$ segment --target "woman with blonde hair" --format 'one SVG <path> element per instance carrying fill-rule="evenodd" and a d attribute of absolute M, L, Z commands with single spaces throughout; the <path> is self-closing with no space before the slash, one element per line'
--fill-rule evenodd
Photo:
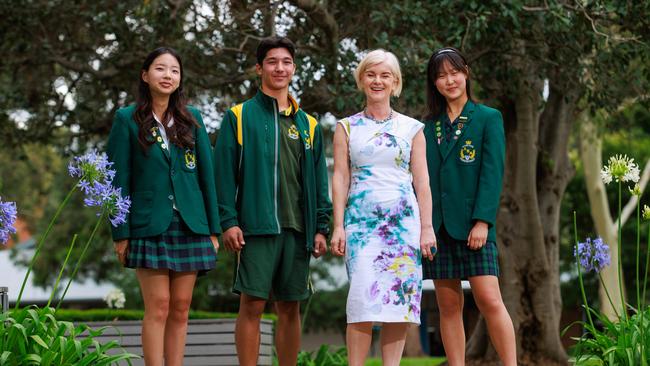
<path fill-rule="evenodd" d="M 401 91 L 402 79 L 398 61 L 394 54 L 383 50 L 373 50 L 363 58 L 355 71 L 357 86 L 365 95 L 366 105 L 363 111 L 338 121 L 334 137 L 334 167 L 333 184 L 334 226 L 331 242 L 333 254 L 345 256 L 350 286 L 347 302 L 347 342 L 350 366 L 363 365 L 371 343 L 373 323 L 382 323 L 381 346 L 383 365 L 399 365 L 409 324 L 420 324 L 420 308 L 422 281 L 422 257 L 432 260 L 436 250 L 436 241 L 431 218 L 432 207 L 427 168 L 425 140 L 422 130 L 424 125 L 418 121 L 393 110 L 390 104 L 391 96 L 398 97 Z"/>

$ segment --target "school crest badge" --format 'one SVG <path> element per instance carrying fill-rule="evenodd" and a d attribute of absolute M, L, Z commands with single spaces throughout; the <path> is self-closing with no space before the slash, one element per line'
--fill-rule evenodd
<path fill-rule="evenodd" d="M 186 149 L 185 152 L 184 156 L 185 164 L 186 168 L 191 169 L 195 169 L 196 165 L 196 157 L 193 151 L 189 149 Z"/>
<path fill-rule="evenodd" d="M 295 140 L 299 138 L 299 132 L 296 127 L 296 126 L 292 124 L 288 130 L 288 134 L 287 132 L 288 137 Z"/>
<path fill-rule="evenodd" d="M 461 147 L 459 157 L 462 162 L 469 163 L 474 162 L 476 158 L 476 151 L 473 145 L 471 140 L 466 140 L 464 145 Z"/>

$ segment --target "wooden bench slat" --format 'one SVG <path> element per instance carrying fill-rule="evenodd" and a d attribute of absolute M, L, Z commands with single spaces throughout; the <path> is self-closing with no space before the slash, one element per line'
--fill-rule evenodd
<path fill-rule="evenodd" d="M 186 342 L 184 364 L 193 366 L 202 365 L 238 365 L 234 335 L 235 319 L 202 319 L 200 320 L 190 320 Z M 107 326 L 102 336 L 94 338 L 99 342 L 104 343 L 115 340 L 122 345 L 121 349 L 110 350 L 108 354 L 116 354 L 127 352 L 142 356 L 141 337 L 141 321 L 118 321 L 116 322 L 103 322 L 87 323 L 91 328 L 96 329 L 100 327 Z M 272 365 L 273 347 L 273 322 L 269 320 L 262 320 L 260 327 L 260 350 L 259 365 Z M 131 361 L 134 366 L 144 366 L 143 359 Z M 119 364 L 126 365 L 126 361 Z"/>

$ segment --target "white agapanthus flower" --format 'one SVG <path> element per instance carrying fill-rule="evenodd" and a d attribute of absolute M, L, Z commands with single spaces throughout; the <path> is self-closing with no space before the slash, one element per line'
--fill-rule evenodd
<path fill-rule="evenodd" d="M 642 193 L 639 183 L 635 184 L 633 188 L 628 188 L 631 194 L 635 196 L 639 196 L 639 198 L 642 194 Z"/>
<path fill-rule="evenodd" d="M 650 220 L 650 207 L 648 205 L 644 205 L 643 213 L 642 215 L 645 220 Z"/>
<path fill-rule="evenodd" d="M 640 180 L 640 170 L 638 165 L 634 163 L 629 168 L 627 172 L 623 177 L 623 181 L 628 181 L 636 183 Z"/>
<path fill-rule="evenodd" d="M 124 307 L 125 301 L 125 296 L 122 290 L 118 289 L 113 289 L 105 295 L 104 300 L 109 308 L 120 309 Z"/>
<path fill-rule="evenodd" d="M 640 171 L 638 165 L 634 163 L 634 159 L 630 158 L 625 155 L 616 155 L 609 158 L 608 164 L 601 170 L 601 178 L 606 185 L 615 180 L 618 182 L 628 182 L 637 183 L 641 177 L 639 175 Z"/>

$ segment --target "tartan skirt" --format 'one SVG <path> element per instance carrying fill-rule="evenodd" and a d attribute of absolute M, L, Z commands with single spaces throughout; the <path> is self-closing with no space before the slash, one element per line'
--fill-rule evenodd
<path fill-rule="evenodd" d="M 200 276 L 215 268 L 217 258 L 215 250 L 209 236 L 196 234 L 189 229 L 175 209 L 169 228 L 164 233 L 150 237 L 129 239 L 129 249 L 126 260 L 126 268 L 168 269 L 177 272 L 198 271 Z"/>
<path fill-rule="evenodd" d="M 479 250 L 473 250 L 468 247 L 466 240 L 458 240 L 451 237 L 445 228 L 442 225 L 437 238 L 437 252 L 432 262 L 427 259 L 422 259 L 423 271 L 423 279 L 467 279 L 473 276 L 488 275 L 499 276 L 498 251 L 495 241 L 487 241 L 485 245 Z"/>

